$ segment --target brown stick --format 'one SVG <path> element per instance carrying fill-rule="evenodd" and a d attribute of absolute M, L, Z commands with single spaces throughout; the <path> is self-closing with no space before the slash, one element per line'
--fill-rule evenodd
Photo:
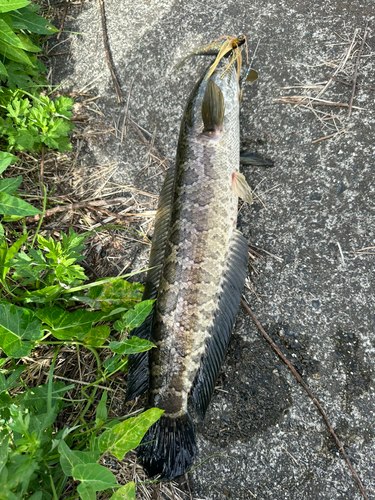
<path fill-rule="evenodd" d="M 90 201 L 82 202 L 78 202 L 66 205 L 58 206 L 51 209 L 46 210 L 43 217 L 47 217 L 59 213 L 67 211 L 73 211 L 77 209 L 84 208 L 97 207 L 104 206 L 108 205 L 109 206 L 113 205 L 127 201 L 127 198 L 120 197 L 122 198 L 116 198 L 105 200 Z M 40 220 L 40 215 L 31 216 L 25 218 L 27 222 L 36 222 Z M 122 216 L 116 213 L 116 217 L 120 217 Z"/>
<path fill-rule="evenodd" d="M 358 70 L 359 62 L 360 58 L 368 32 L 366 27 L 359 52 L 356 60 L 354 76 L 352 85 L 353 85 L 352 89 L 352 93 L 349 104 L 348 115 L 350 117 L 352 110 L 353 101 L 355 93 L 356 87 L 357 74 Z"/>
<path fill-rule="evenodd" d="M 59 40 L 63 29 L 67 13 L 68 5 L 69 5 L 68 1 L 65 1 L 65 3 L 63 11 L 62 18 L 58 34 L 57 35 L 57 40 Z M 54 55 L 56 55 L 55 53 Z"/>
<path fill-rule="evenodd" d="M 333 76 L 329 74 L 324 74 L 325 77 L 330 78 L 344 85 L 351 87 L 353 86 L 353 82 L 351 82 L 351 83 L 344 80 L 342 80 Z M 370 87 L 366 87 L 357 83 L 356 84 L 356 88 L 362 88 L 360 89 L 366 90 L 375 91 L 375 88 Z"/>
<path fill-rule="evenodd" d="M 349 458 L 346 453 L 342 444 L 331 425 L 323 408 L 314 396 L 305 382 L 292 365 L 265 331 L 260 323 L 245 301 L 241 298 L 241 304 L 250 316 L 257 327 L 265 339 L 280 358 L 289 368 L 297 380 L 305 390 L 321 414 L 326 425 L 330 433 L 333 437 L 337 446 L 341 452 L 351 471 L 365 500 L 369 500 L 365 490 L 359 477 L 352 465 Z"/>
<path fill-rule="evenodd" d="M 104 2 L 103 0 L 99 0 L 100 7 L 101 13 L 101 20 L 102 26 L 103 40 L 106 56 L 107 63 L 111 74 L 114 86 L 115 91 L 117 96 L 117 100 L 118 104 L 123 103 L 122 91 L 114 70 L 112 59 L 109 46 L 108 39 L 106 24 L 106 19 L 105 15 Z"/>

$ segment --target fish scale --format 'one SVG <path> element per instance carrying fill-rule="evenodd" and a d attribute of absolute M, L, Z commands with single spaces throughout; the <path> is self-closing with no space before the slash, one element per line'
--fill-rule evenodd
<path fill-rule="evenodd" d="M 188 409 L 188 399 L 192 400 L 199 416 L 203 418 L 210 400 L 229 340 L 246 274 L 248 247 L 245 238 L 236 230 L 238 195 L 233 188 L 232 179 L 239 171 L 239 90 L 236 64 L 231 64 L 230 56 L 221 61 L 207 82 L 203 76 L 192 95 L 182 121 L 175 168 L 168 173 L 159 203 L 149 266 L 162 271 L 151 270 L 148 276 L 144 298 L 157 298 L 152 314 L 141 328 L 131 334 L 151 339 L 157 347 L 149 352 L 129 357 L 128 400 L 149 387 L 148 406 L 162 408 L 164 413 L 158 422 L 150 428 L 138 450 L 139 458 L 150 475 L 171 479 L 186 472 L 192 464 L 196 450 L 194 428 Z"/>

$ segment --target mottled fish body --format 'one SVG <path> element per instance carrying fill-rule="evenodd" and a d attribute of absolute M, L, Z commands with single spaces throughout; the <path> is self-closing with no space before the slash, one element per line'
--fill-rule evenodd
<path fill-rule="evenodd" d="M 164 415 L 150 428 L 138 450 L 140 460 L 150 475 L 171 479 L 186 472 L 192 464 L 196 449 L 193 423 L 188 412 L 188 399 L 191 399 L 199 416 L 204 417 L 225 355 L 246 275 L 248 248 L 246 239 L 236 230 L 238 195 L 251 202 L 248 185 L 239 171 L 239 108 L 240 92 L 237 75 L 237 64 L 230 57 L 222 59 L 208 80 L 204 76 L 197 86 L 189 102 L 182 121 L 175 168 L 169 171 L 160 197 L 150 260 L 150 271 L 147 279 L 145 298 L 157 297 L 153 313 L 135 334 L 152 340 L 157 347 L 149 352 L 131 356 L 129 360 L 128 400 L 149 388 L 148 406 L 164 409 Z"/>

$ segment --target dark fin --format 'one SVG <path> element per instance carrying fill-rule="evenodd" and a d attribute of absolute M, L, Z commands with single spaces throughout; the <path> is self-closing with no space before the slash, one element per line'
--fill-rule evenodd
<path fill-rule="evenodd" d="M 174 182 L 175 167 L 171 167 L 168 171 L 160 194 L 155 220 L 155 226 L 150 255 L 149 266 L 153 268 L 148 273 L 146 283 L 145 290 L 143 300 L 156 298 L 157 292 L 159 285 L 161 275 L 165 252 L 172 207 L 172 202 Z"/>
<path fill-rule="evenodd" d="M 137 450 L 138 458 L 151 478 L 158 476 L 164 480 L 171 480 L 178 476 L 180 476 L 189 470 L 193 462 L 196 451 L 196 446 L 194 426 L 190 417 L 187 413 L 177 418 L 172 418 L 167 415 L 162 415 L 160 419 L 148 430 Z"/>
<path fill-rule="evenodd" d="M 238 310 L 243 287 L 246 277 L 248 257 L 248 244 L 246 240 L 239 231 L 235 230 L 229 251 L 227 267 L 224 276 L 224 280 L 221 291 L 219 296 L 219 300 L 214 322 L 210 334 L 210 338 L 207 344 L 206 352 L 202 359 L 201 366 L 194 382 L 192 393 L 192 398 L 198 415 L 203 419 L 211 398 L 220 369 L 223 362 L 229 341 L 232 328 Z"/>
<path fill-rule="evenodd" d="M 245 151 L 240 153 L 240 163 L 244 165 L 260 166 L 264 166 L 273 167 L 274 165 L 273 161 L 265 159 L 263 159 L 259 156 L 248 151 Z"/>
<path fill-rule="evenodd" d="M 153 268 L 148 273 L 142 300 L 151 300 L 156 298 L 159 284 L 164 257 L 171 213 L 173 189 L 174 185 L 174 167 L 168 170 L 160 196 L 156 216 L 154 233 L 150 255 L 149 267 Z M 147 352 L 130 355 L 128 359 L 128 367 L 127 384 L 126 401 L 133 399 L 142 393 L 148 388 L 149 380 L 149 351 L 145 351 Z M 132 330 L 130 334 L 150 341 L 153 321 L 154 308 L 141 326 Z"/>
<path fill-rule="evenodd" d="M 202 119 L 204 124 L 204 128 L 202 134 L 212 137 L 219 137 L 221 134 L 224 117 L 225 107 L 223 94 L 219 86 L 210 79 L 207 83 L 203 99 L 201 111 L 202 113 Z"/>

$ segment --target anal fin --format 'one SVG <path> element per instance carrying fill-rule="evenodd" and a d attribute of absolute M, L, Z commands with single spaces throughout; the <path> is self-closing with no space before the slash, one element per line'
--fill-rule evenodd
<path fill-rule="evenodd" d="M 214 323 L 211 329 L 210 336 L 207 346 L 206 352 L 202 359 L 200 369 L 195 379 L 191 395 L 198 415 L 203 419 L 210 401 L 220 369 L 223 363 L 233 325 L 239 306 L 242 291 L 246 277 L 248 257 L 248 245 L 246 240 L 240 232 L 235 229 L 228 254 L 227 265 L 218 299 L 218 303 L 216 311 Z"/>

